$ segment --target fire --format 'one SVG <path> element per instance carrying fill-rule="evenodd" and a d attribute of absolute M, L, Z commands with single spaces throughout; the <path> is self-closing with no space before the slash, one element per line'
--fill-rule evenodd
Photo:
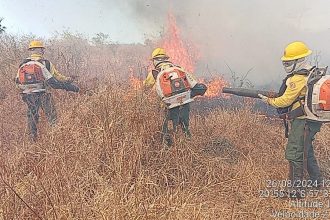
<path fill-rule="evenodd" d="M 193 44 L 182 40 L 180 30 L 176 22 L 175 16 L 169 12 L 168 19 L 167 30 L 159 43 L 161 48 L 162 47 L 165 49 L 167 54 L 172 62 L 182 67 L 190 73 L 194 73 L 195 65 L 200 57 L 199 52 Z M 199 81 L 205 84 L 208 88 L 204 96 L 207 98 L 222 97 L 229 97 L 222 94 L 222 88 L 228 85 L 227 81 L 222 78 L 223 77 L 219 77 L 211 80 L 205 80 L 203 79 Z M 133 69 L 135 68 L 130 68 L 130 75 L 129 79 L 130 83 L 135 90 L 142 89 L 142 80 L 136 78 Z"/>
<path fill-rule="evenodd" d="M 229 84 L 221 77 L 215 79 L 208 81 L 210 82 L 205 82 L 205 80 L 204 79 L 200 80 L 200 82 L 205 84 L 207 87 L 208 88 L 204 96 L 205 97 L 209 98 L 220 97 L 228 98 L 229 97 L 223 94 L 222 93 L 222 88 L 228 86 Z"/>
<path fill-rule="evenodd" d="M 190 43 L 185 42 L 182 40 L 180 30 L 176 22 L 175 16 L 169 12 L 168 19 L 168 29 L 161 43 L 161 45 L 167 52 L 170 57 L 171 61 L 183 67 L 189 72 L 193 73 L 195 69 L 195 65 L 197 61 L 200 57 L 200 54 L 194 45 Z M 223 86 L 228 86 L 228 84 L 223 78 L 219 77 L 210 81 L 207 84 L 204 79 L 199 82 L 205 83 L 208 88 L 204 96 L 210 98 L 221 96 Z"/>
<path fill-rule="evenodd" d="M 192 73 L 194 70 L 195 64 L 197 60 L 198 60 L 200 56 L 198 52 L 195 47 L 188 43 L 183 41 L 181 37 L 181 34 L 176 22 L 175 16 L 173 14 L 169 13 L 168 18 L 168 24 L 167 30 L 164 37 L 161 42 L 161 47 L 163 47 L 166 51 L 170 58 L 174 63 L 179 65 L 183 67 L 187 71 Z"/>
<path fill-rule="evenodd" d="M 130 74 L 129 79 L 130 85 L 135 89 L 133 90 L 138 90 L 142 88 L 143 81 L 139 79 L 136 77 L 135 76 L 134 72 L 134 68 L 133 66 L 129 66 L 129 70 Z"/>
<path fill-rule="evenodd" d="M 133 90 L 138 90 L 142 88 L 143 81 L 139 79 L 132 75 L 130 75 L 129 79 L 131 86 L 135 89 Z"/>

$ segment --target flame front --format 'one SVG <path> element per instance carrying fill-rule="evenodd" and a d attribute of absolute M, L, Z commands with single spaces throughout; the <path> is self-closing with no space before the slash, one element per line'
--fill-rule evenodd
<path fill-rule="evenodd" d="M 167 30 L 161 42 L 161 46 L 165 49 L 167 54 L 170 58 L 172 62 L 181 66 L 187 71 L 192 73 L 194 70 L 195 65 L 196 61 L 201 57 L 195 47 L 191 44 L 187 43 L 182 40 L 180 31 L 177 25 L 175 17 L 173 14 L 169 13 L 168 16 L 168 24 Z"/>
<path fill-rule="evenodd" d="M 172 62 L 181 66 L 187 70 L 188 72 L 193 73 L 195 69 L 195 65 L 197 61 L 201 56 L 197 49 L 193 44 L 183 41 L 181 37 L 180 30 L 177 25 L 175 17 L 173 14 L 169 13 L 168 18 L 168 29 L 161 43 L 161 45 L 166 51 Z M 214 79 L 210 80 L 209 79 L 207 84 L 203 78 L 200 82 L 204 83 L 208 88 L 204 96 L 208 98 L 218 97 L 220 96 L 224 97 L 222 94 L 222 88 L 228 85 L 227 81 L 222 78 L 223 77 L 219 77 Z"/>
<path fill-rule="evenodd" d="M 196 63 L 201 56 L 199 52 L 193 44 L 182 40 L 180 30 L 176 22 L 175 16 L 169 12 L 168 17 L 167 29 L 163 37 L 159 43 L 159 45 L 165 49 L 167 54 L 172 62 L 182 67 L 187 71 L 191 73 L 194 73 Z M 221 97 L 228 98 L 228 96 L 222 94 L 222 88 L 229 85 L 229 83 L 221 77 L 216 78 L 207 80 L 203 79 L 199 80 L 199 82 L 204 83 L 208 88 L 204 96 L 207 98 Z M 134 78 L 133 69 L 132 67 L 131 72 L 129 79 L 131 86 L 135 89 L 141 89 L 142 85 L 142 81 L 135 77 Z"/>
<path fill-rule="evenodd" d="M 207 90 L 204 96 L 208 98 L 220 97 L 220 96 L 224 98 L 228 98 L 228 96 L 222 93 L 222 88 L 230 85 L 229 84 L 229 83 L 222 78 L 223 77 L 218 77 L 218 78 L 210 80 L 209 82 L 205 82 L 205 81 L 203 78 L 200 82 L 205 84 L 207 86 Z"/>
<path fill-rule="evenodd" d="M 130 74 L 129 79 L 130 85 L 135 89 L 133 90 L 138 90 L 142 88 L 143 81 L 134 76 L 134 67 L 132 66 L 130 66 L 129 69 Z"/>

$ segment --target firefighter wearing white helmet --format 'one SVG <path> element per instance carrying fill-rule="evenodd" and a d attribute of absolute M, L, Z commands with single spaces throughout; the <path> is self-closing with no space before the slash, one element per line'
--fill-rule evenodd
<path fill-rule="evenodd" d="M 31 140 L 36 141 L 37 139 L 37 125 L 39 117 L 39 109 L 42 108 L 50 124 L 54 125 L 56 121 L 57 117 L 55 106 L 50 91 L 50 87 L 57 89 L 62 89 L 69 91 L 78 92 L 79 88 L 72 84 L 72 79 L 63 75 L 58 72 L 53 64 L 48 60 L 44 58 L 45 47 L 42 41 L 34 40 L 29 43 L 28 50 L 30 52 L 30 56 L 24 60 L 19 66 L 15 82 L 20 91 L 23 100 L 27 105 L 28 130 Z"/>
<path fill-rule="evenodd" d="M 312 142 L 316 133 L 320 131 L 321 125 L 319 122 L 306 120 L 304 110 L 304 104 L 307 88 L 307 80 L 309 75 L 315 67 L 311 66 L 306 58 L 313 52 L 302 42 L 297 41 L 289 44 L 284 50 L 284 54 L 281 59 L 286 73 L 288 74 L 284 80 L 279 92 L 279 96 L 275 98 L 269 98 L 260 94 L 259 97 L 266 103 L 276 108 L 286 124 L 286 135 L 288 138 L 285 154 L 285 158 L 289 161 L 289 178 L 292 184 L 291 193 L 287 194 L 291 197 L 302 197 L 302 193 L 301 182 L 304 176 L 304 168 L 309 173 L 309 179 L 313 182 L 312 186 L 320 186 L 322 179 L 319 167 L 315 157 Z"/>
<path fill-rule="evenodd" d="M 186 137 L 190 139 L 191 135 L 189 128 L 189 123 L 190 103 L 195 95 L 202 95 L 206 92 L 206 87 L 200 84 L 199 85 L 192 75 L 179 66 L 173 64 L 169 59 L 169 57 L 166 53 L 165 49 L 161 48 L 156 48 L 152 53 L 151 58 L 154 68 L 148 75 L 144 83 L 144 87 L 152 88 L 155 84 L 157 93 L 162 100 L 165 107 L 165 118 L 162 127 L 162 138 L 163 142 L 166 146 L 170 146 L 174 143 L 171 137 L 170 138 L 168 123 L 172 120 L 173 127 L 173 131 L 176 132 L 178 126 L 181 125 L 183 131 Z M 193 88 L 198 88 L 199 93 L 195 94 L 192 94 Z"/>

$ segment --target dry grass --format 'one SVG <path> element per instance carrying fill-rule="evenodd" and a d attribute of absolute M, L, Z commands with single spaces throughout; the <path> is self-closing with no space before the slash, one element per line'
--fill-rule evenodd
<path fill-rule="evenodd" d="M 54 92 L 60 117 L 56 128 L 48 127 L 44 117 L 40 124 L 40 140 L 36 143 L 29 143 L 24 135 L 25 131 L 25 107 L 13 87 L 12 83 L 8 81 L 3 88 L 7 95 L 0 105 L 0 138 L 0 219 L 270 219 L 271 210 L 290 209 L 288 200 L 259 197 L 259 190 L 266 188 L 266 180 L 287 178 L 287 163 L 284 158 L 284 146 L 283 129 L 280 121 L 275 121 L 252 114 L 249 108 L 231 112 L 219 109 L 207 114 L 192 115 L 191 124 L 193 136 L 191 141 L 185 140 L 181 134 L 177 134 L 175 146 L 169 150 L 164 150 L 159 139 L 162 116 L 156 97 L 147 98 L 140 90 L 127 93 L 127 85 L 115 82 L 110 76 L 121 74 L 120 70 L 125 69 L 129 60 L 125 60 L 124 52 L 118 52 L 119 62 L 110 54 L 107 61 L 101 62 L 93 68 L 89 65 L 79 65 L 99 53 L 99 49 L 81 44 L 87 51 L 75 49 L 76 54 L 70 55 L 70 48 L 65 55 L 73 58 L 67 61 L 68 65 L 58 65 L 62 70 L 81 75 L 85 74 L 87 79 L 95 69 L 102 72 L 102 81 L 97 90 L 92 96 L 69 94 L 59 91 Z M 17 64 L 24 46 L 19 46 L 13 51 L 9 50 L 10 38 L 6 39 L 1 46 L 2 51 L 8 51 L 1 58 L 1 74 L 9 78 L 13 77 L 15 68 L 11 64 Z M 316 142 L 316 149 L 326 176 L 328 172 L 329 141 L 327 137 L 330 128 L 325 125 Z M 54 51 L 65 51 L 65 42 L 55 41 L 52 47 L 54 62 L 63 61 L 60 55 L 57 60 Z M 26 41 L 19 39 L 10 39 L 17 45 L 22 45 Z M 7 55 L 12 58 L 7 62 Z"/>

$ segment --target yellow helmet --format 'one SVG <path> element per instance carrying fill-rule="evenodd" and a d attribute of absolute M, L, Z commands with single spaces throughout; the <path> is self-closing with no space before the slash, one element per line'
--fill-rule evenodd
<path fill-rule="evenodd" d="M 28 49 L 39 48 L 45 48 L 43 42 L 42 41 L 34 40 L 30 42 L 29 45 Z"/>
<path fill-rule="evenodd" d="M 288 44 L 284 51 L 284 54 L 281 59 L 283 61 L 289 61 L 299 59 L 305 57 L 306 57 L 312 53 L 312 51 L 302 42 L 297 41 L 292 43 Z"/>
<path fill-rule="evenodd" d="M 163 48 L 156 48 L 152 53 L 151 59 L 160 58 L 160 57 L 169 58 L 166 54 L 165 49 Z"/>

